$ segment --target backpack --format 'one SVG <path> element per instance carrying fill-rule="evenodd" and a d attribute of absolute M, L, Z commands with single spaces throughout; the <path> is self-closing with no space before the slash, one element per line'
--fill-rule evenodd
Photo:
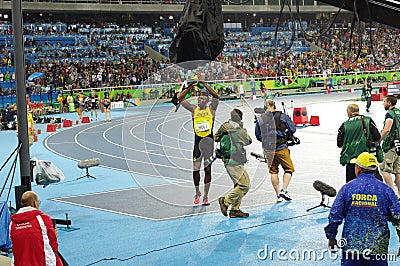
<path fill-rule="evenodd" d="M 226 134 L 221 138 L 219 151 L 222 158 L 223 159 L 227 160 L 231 159 L 240 164 L 243 164 L 247 162 L 246 152 L 245 151 L 242 145 L 237 141 L 238 139 L 238 135 L 240 131 L 240 129 L 239 129 L 234 132 Z"/>
<path fill-rule="evenodd" d="M 262 133 L 263 141 L 263 146 L 264 150 L 274 151 L 276 148 L 286 142 L 286 138 L 287 138 L 292 134 L 287 134 L 287 128 L 285 123 L 280 120 L 280 117 L 282 113 L 281 111 L 277 111 L 274 113 L 264 114 L 260 116 L 262 123 L 260 127 Z M 282 131 L 285 137 L 279 137 L 277 131 Z"/>

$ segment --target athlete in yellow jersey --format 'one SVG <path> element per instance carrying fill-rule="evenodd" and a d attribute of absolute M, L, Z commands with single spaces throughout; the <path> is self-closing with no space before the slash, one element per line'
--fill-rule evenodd
<path fill-rule="evenodd" d="M 201 194 L 199 186 L 200 182 L 200 169 L 202 160 L 204 160 L 204 170 L 205 174 L 204 181 L 203 205 L 209 205 L 208 196 L 211 183 L 211 164 L 206 162 L 205 160 L 212 157 L 214 150 L 213 129 L 215 114 L 219 101 L 218 96 L 212 88 L 208 84 L 203 81 L 199 81 L 192 84 L 186 89 L 182 93 L 179 98 L 179 101 L 183 107 L 192 113 L 193 125 L 195 136 L 193 155 L 193 179 L 196 192 L 194 202 L 194 204 L 199 204 Z M 212 99 L 210 105 L 208 105 L 209 99 L 208 95 L 202 95 L 198 97 L 198 106 L 192 104 L 185 100 L 186 95 L 194 86 L 203 87 L 212 95 Z"/>

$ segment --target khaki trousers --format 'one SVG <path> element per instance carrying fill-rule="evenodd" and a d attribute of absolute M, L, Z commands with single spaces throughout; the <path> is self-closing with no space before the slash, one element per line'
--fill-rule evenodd
<path fill-rule="evenodd" d="M 250 188 L 250 180 L 248 174 L 243 165 L 239 164 L 240 165 L 234 165 L 228 164 L 225 165 L 226 169 L 234 184 L 233 190 L 226 196 L 224 200 L 224 204 L 228 206 L 231 205 L 231 210 L 239 210 L 240 208 L 242 198 L 246 195 Z"/>

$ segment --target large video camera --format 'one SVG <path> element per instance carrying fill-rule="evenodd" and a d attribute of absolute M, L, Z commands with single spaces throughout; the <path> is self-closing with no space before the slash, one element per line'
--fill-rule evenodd
<path fill-rule="evenodd" d="M 397 155 L 400 155 L 400 138 L 395 138 L 393 142 L 394 142 L 395 151 Z"/>
<path fill-rule="evenodd" d="M 293 135 L 294 134 L 289 134 L 288 136 L 287 134 L 286 143 L 288 146 L 292 146 L 300 144 L 300 139 Z"/>
<path fill-rule="evenodd" d="M 216 149 L 215 150 L 215 157 L 218 159 L 222 159 L 223 157 L 223 155 L 220 149 L 218 148 Z"/>

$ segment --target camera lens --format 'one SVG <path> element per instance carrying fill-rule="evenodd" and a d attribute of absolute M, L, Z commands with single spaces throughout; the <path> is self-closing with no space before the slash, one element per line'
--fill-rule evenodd
<path fill-rule="evenodd" d="M 395 152 L 396 150 L 397 155 L 400 155 L 400 141 L 399 139 L 395 139 L 394 142 Z"/>

